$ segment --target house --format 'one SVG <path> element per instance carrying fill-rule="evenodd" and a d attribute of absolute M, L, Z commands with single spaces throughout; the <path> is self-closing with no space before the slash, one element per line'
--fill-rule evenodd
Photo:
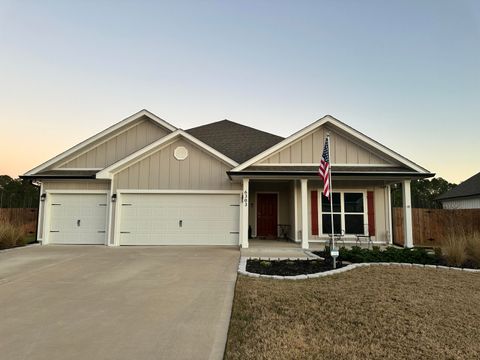
<path fill-rule="evenodd" d="M 109 246 L 128 245 L 233 245 L 249 247 L 249 236 L 265 240 L 284 236 L 306 248 L 313 242 L 326 242 L 331 231 L 330 205 L 322 193 L 323 184 L 317 172 L 325 137 L 330 133 L 333 191 L 333 211 L 335 233 L 344 233 L 344 241 L 354 243 L 358 234 L 370 236 L 375 244 L 388 244 L 392 242 L 392 226 L 390 186 L 395 183 L 403 183 L 406 246 L 413 247 L 410 189 L 410 180 L 430 177 L 434 174 L 329 115 L 285 138 L 225 120 L 183 131 L 146 110 L 142 110 L 29 171 L 23 177 L 40 184 L 41 190 L 37 239 L 44 244 L 104 244 Z"/>
<path fill-rule="evenodd" d="M 452 189 L 441 195 L 436 198 L 438 200 L 442 203 L 442 207 L 445 209 L 480 209 L 480 172 L 475 175 L 471 177 Z"/>

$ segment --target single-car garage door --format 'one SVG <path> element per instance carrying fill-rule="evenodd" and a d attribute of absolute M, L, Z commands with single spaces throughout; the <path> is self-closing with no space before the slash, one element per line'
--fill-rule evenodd
<path fill-rule="evenodd" d="M 239 245 L 239 194 L 122 194 L 121 198 L 120 231 L 120 245 Z"/>
<path fill-rule="evenodd" d="M 107 194 L 51 194 L 50 209 L 50 221 L 48 238 L 48 242 L 54 244 L 105 244 L 106 234 L 107 198 Z"/>

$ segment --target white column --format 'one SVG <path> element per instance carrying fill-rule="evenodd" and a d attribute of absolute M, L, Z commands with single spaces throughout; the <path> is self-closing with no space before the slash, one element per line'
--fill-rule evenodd
<path fill-rule="evenodd" d="M 242 202 L 240 208 L 240 242 L 242 248 L 249 248 L 248 234 L 249 204 L 249 179 L 244 177 L 243 181 Z"/>
<path fill-rule="evenodd" d="M 308 237 L 308 207 L 307 202 L 308 198 L 307 193 L 307 179 L 301 179 L 301 192 L 302 220 L 302 247 L 303 249 L 307 249 L 309 248 Z"/>
<path fill-rule="evenodd" d="M 387 184 L 386 188 L 387 196 L 387 210 L 388 222 L 388 226 L 389 238 L 387 239 L 389 244 L 392 245 L 393 243 L 393 235 L 392 216 L 392 211 L 391 192 L 391 186 Z"/>
<path fill-rule="evenodd" d="M 411 180 L 404 180 L 402 184 L 403 207 L 404 227 L 404 247 L 409 248 L 413 248 L 413 238 L 412 219 L 411 196 Z"/>
<path fill-rule="evenodd" d="M 298 212 L 297 193 L 297 180 L 293 180 L 294 204 L 294 215 L 293 234 L 293 239 L 295 242 L 299 242 L 298 235 Z"/>

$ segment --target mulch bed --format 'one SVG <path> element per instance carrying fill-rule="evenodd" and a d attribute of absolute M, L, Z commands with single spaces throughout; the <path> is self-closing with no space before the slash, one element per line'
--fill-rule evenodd
<path fill-rule="evenodd" d="M 291 276 L 311 274 L 328 271 L 333 269 L 333 265 L 331 261 L 326 261 L 322 259 L 302 260 L 268 260 L 251 259 L 247 260 L 246 269 L 249 272 L 265 275 Z M 346 266 L 340 262 L 337 262 L 337 268 Z"/>

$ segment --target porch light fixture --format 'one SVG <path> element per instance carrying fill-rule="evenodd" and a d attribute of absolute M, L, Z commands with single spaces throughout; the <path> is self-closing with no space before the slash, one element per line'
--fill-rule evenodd
<path fill-rule="evenodd" d="M 117 194 L 116 193 L 111 196 L 111 200 L 112 202 L 116 202 L 117 198 Z"/>
<path fill-rule="evenodd" d="M 41 194 L 40 199 L 40 201 L 44 202 L 46 198 L 46 193 L 42 193 L 44 194 Z"/>

